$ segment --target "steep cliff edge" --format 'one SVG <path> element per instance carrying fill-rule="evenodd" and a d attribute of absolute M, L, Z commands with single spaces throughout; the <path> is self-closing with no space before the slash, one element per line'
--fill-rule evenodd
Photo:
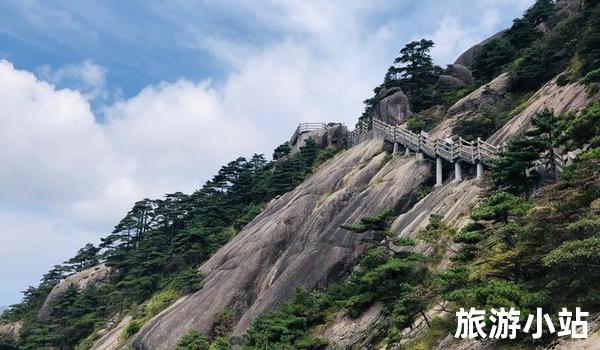
<path fill-rule="evenodd" d="M 468 220 L 466 213 L 476 204 L 480 197 L 480 189 L 476 180 L 469 180 L 458 183 L 450 182 L 435 190 L 417 203 L 408 211 L 397 218 L 392 225 L 392 231 L 399 237 L 415 239 L 416 243 L 414 250 L 426 254 L 430 253 L 431 247 L 415 238 L 418 229 L 428 225 L 430 214 L 436 214 L 443 217 L 443 221 L 452 226 L 458 228 L 462 227 Z M 338 314 L 332 323 L 318 333 L 330 340 L 332 349 L 369 349 L 373 347 L 372 338 L 377 332 L 379 322 L 383 320 L 381 304 L 374 304 L 358 318 L 353 319 L 345 315 L 343 311 Z M 440 268 L 449 262 L 444 258 L 440 264 Z"/>
<path fill-rule="evenodd" d="M 382 149 L 382 141 L 369 141 L 352 148 L 325 164 L 312 176 L 297 188 L 275 200 L 257 217 L 201 267 L 204 280 L 202 289 L 167 309 L 148 322 L 134 338 L 134 347 L 142 349 L 171 349 L 182 335 L 193 328 L 210 334 L 214 318 L 229 307 L 235 310 L 236 320 L 233 332 L 234 336 L 242 335 L 254 318 L 265 310 L 271 309 L 291 295 L 298 285 L 308 288 L 323 287 L 354 265 L 364 246 L 358 235 L 338 228 L 343 224 L 356 221 L 362 217 L 375 214 L 393 207 L 400 213 L 405 212 L 412 205 L 415 192 L 429 170 L 429 162 L 418 161 L 413 157 L 399 157 L 391 159 Z"/>

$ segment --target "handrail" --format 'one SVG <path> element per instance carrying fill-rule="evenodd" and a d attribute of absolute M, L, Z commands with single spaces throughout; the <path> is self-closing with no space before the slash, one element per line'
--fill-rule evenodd
<path fill-rule="evenodd" d="M 300 123 L 294 132 L 291 138 L 290 139 L 290 143 L 293 144 L 296 142 L 300 134 L 311 131 L 325 129 L 327 128 L 327 124 L 322 122 L 307 122 L 303 123 Z"/>
<path fill-rule="evenodd" d="M 432 139 L 425 133 L 417 134 L 400 125 L 390 125 L 381 120 L 373 118 L 370 123 L 370 128 L 365 127 L 364 123 L 350 133 L 350 143 L 354 145 L 362 141 L 360 136 L 373 129 L 375 136 L 395 143 L 399 143 L 415 152 L 421 152 L 433 158 L 440 157 L 452 162 L 459 160 L 474 164 L 480 162 L 489 165 L 492 161 L 502 149 L 502 146 L 495 146 L 480 139 L 473 141 L 468 141 L 460 137 L 453 136 L 445 139 Z"/>

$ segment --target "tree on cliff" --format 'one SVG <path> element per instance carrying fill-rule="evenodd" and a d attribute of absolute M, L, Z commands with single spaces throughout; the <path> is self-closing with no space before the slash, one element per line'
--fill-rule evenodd
<path fill-rule="evenodd" d="M 433 87 L 437 81 L 442 69 L 438 66 L 434 65 L 429 53 L 434 44 L 432 40 L 422 39 L 408 43 L 404 48 L 400 50 L 400 54 L 393 62 L 399 66 L 395 67 L 391 67 L 386 76 L 393 76 L 402 88 L 404 92 L 409 98 L 413 111 L 419 111 L 435 104 L 436 100 Z"/>

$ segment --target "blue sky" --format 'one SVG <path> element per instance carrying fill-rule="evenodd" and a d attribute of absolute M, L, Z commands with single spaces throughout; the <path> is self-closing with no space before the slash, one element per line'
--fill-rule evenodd
<path fill-rule="evenodd" d="M 37 282 L 46 269 L 72 256 L 77 248 L 106 234 L 136 199 L 177 191 L 189 192 L 200 185 L 224 163 L 241 155 L 270 152 L 274 146 L 285 140 L 299 121 L 339 121 L 353 125 L 373 87 L 379 83 L 398 50 L 408 41 L 425 37 L 437 42 L 432 54 L 437 64 L 449 64 L 465 49 L 509 25 L 533 0 L 379 1 L 74 1 L 0 0 L 0 137 L 0 269 L 0 305 L 18 302 L 21 290 Z"/>

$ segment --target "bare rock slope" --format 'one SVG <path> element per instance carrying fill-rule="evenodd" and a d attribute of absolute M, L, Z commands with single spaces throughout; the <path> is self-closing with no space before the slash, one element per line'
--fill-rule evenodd
<path fill-rule="evenodd" d="M 79 291 L 93 284 L 101 284 L 107 282 L 112 269 L 104 264 L 99 264 L 101 265 L 94 266 L 88 269 L 75 273 L 69 276 L 60 282 L 51 290 L 37 316 L 42 319 L 42 318 L 46 317 L 49 310 L 50 303 L 59 295 L 63 293 L 68 289 L 70 285 L 74 285 Z"/>
<path fill-rule="evenodd" d="M 172 349 L 180 337 L 192 328 L 210 334 L 214 318 L 229 307 L 235 309 L 236 319 L 233 331 L 235 337 L 243 334 L 255 317 L 291 296 L 297 285 L 309 288 L 322 287 L 355 264 L 358 256 L 364 248 L 357 234 L 338 228 L 342 224 L 356 222 L 362 217 L 375 214 L 392 207 L 401 212 L 408 210 L 413 201 L 413 195 L 429 168 L 428 161 L 418 161 L 413 157 L 399 157 L 388 160 L 381 141 L 369 141 L 353 147 L 322 166 L 319 171 L 294 190 L 271 202 L 265 210 L 200 268 L 205 277 L 203 289 L 173 305 L 148 322 L 135 337 L 133 344 L 137 349 Z"/>
<path fill-rule="evenodd" d="M 558 115 L 570 112 L 578 112 L 592 102 L 598 99 L 598 93 L 594 96 L 589 96 L 585 85 L 578 83 L 573 83 L 563 86 L 557 84 L 557 78 L 554 78 L 537 91 L 526 103 L 526 107 L 495 133 L 486 141 L 492 144 L 500 145 L 509 140 L 513 135 L 517 135 L 530 127 L 532 118 L 537 113 L 547 108 Z"/>
<path fill-rule="evenodd" d="M 416 204 L 408 211 L 397 218 L 392 225 L 392 230 L 397 236 L 415 239 L 417 243 L 413 250 L 426 254 L 430 253 L 430 247 L 416 238 L 416 234 L 420 228 L 424 227 L 428 224 L 430 215 L 435 214 L 442 216 L 444 222 L 451 226 L 459 228 L 468 222 L 468 211 L 479 201 L 480 191 L 476 180 L 467 180 L 459 183 L 450 182 L 435 190 Z M 336 316 L 333 322 L 317 334 L 330 340 L 332 349 L 368 349 L 373 348 L 372 339 L 377 332 L 380 321 L 384 318 L 380 315 L 383 307 L 379 304 L 374 304 L 361 317 L 354 319 L 348 317 L 342 313 Z M 448 259 L 444 259 L 440 264 L 440 269 L 448 263 Z"/>

